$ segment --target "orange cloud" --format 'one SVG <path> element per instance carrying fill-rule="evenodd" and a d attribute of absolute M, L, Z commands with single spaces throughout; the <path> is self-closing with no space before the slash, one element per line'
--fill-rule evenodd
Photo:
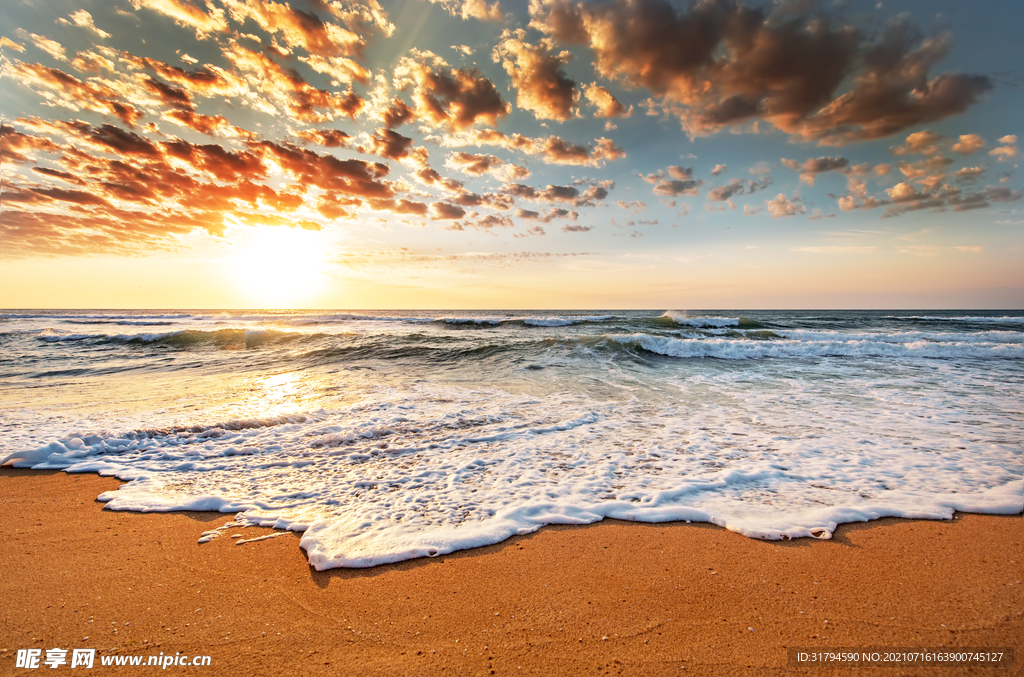
<path fill-rule="evenodd" d="M 209 13 L 187 0 L 131 0 L 133 6 L 136 10 L 145 7 L 170 17 L 179 25 L 196 29 L 196 38 L 203 39 L 210 33 L 227 32 L 228 26 L 223 10 L 214 6 L 209 0 L 206 4 Z"/>
<path fill-rule="evenodd" d="M 446 160 L 445 165 L 451 169 L 454 169 L 463 173 L 475 176 L 480 176 L 493 170 L 504 164 L 502 160 L 492 155 L 481 155 L 462 152 L 458 152 L 449 155 Z"/>
<path fill-rule="evenodd" d="M 611 140 L 603 137 L 588 146 L 570 143 L 557 136 L 542 138 L 533 138 L 518 134 L 507 135 L 491 128 L 456 134 L 451 134 L 436 139 L 441 145 L 450 147 L 471 146 L 493 146 L 523 152 L 529 155 L 539 156 L 542 161 L 549 164 L 601 167 L 606 161 L 624 158 L 627 154 Z"/>
<path fill-rule="evenodd" d="M 451 69 L 443 59 L 432 53 L 412 50 L 412 57 L 402 57 L 394 72 L 396 86 L 400 88 L 412 86 L 417 116 L 433 126 L 444 126 L 457 131 L 469 129 L 479 122 L 484 122 L 492 126 L 509 113 L 509 106 L 502 98 L 491 81 L 483 76 L 477 69 Z"/>
<path fill-rule="evenodd" d="M 565 51 L 555 54 L 547 44 L 531 45 L 524 41 L 525 31 L 519 29 L 515 31 L 505 30 L 502 34 L 501 40 L 493 50 L 493 59 L 500 63 L 512 79 L 512 85 L 517 91 L 517 103 L 519 107 L 533 112 L 537 118 L 564 121 L 575 117 L 575 106 L 579 97 L 574 81 L 567 76 L 562 68 L 571 58 L 570 52 Z"/>
<path fill-rule="evenodd" d="M 905 144 L 892 148 L 894 155 L 921 154 L 929 155 L 935 153 L 938 149 L 936 144 L 947 138 L 929 130 L 925 130 L 908 135 Z"/>
<path fill-rule="evenodd" d="M 486 0 L 429 0 L 435 4 L 440 4 L 453 16 L 458 16 L 464 19 L 473 18 L 484 21 L 500 21 L 504 19 L 498 0 L 491 4 L 487 4 Z"/>
<path fill-rule="evenodd" d="M 83 81 L 59 70 L 38 64 L 29 64 L 16 60 L 5 68 L 5 74 L 27 87 L 40 91 L 52 103 L 77 111 L 83 108 L 104 114 L 114 115 L 130 126 L 135 126 L 144 115 L 130 103 L 119 101 L 120 94 L 104 82 L 92 78 L 88 81 Z"/>
<path fill-rule="evenodd" d="M 631 105 L 628 110 L 613 96 L 609 90 L 592 82 L 584 88 L 584 93 L 587 99 L 597 110 L 594 117 L 603 118 L 628 117 L 632 114 L 633 108 Z"/>
<path fill-rule="evenodd" d="M 966 156 L 971 154 L 983 147 L 986 144 L 983 138 L 976 134 L 959 135 L 959 141 L 952 146 L 952 150 Z"/>
<path fill-rule="evenodd" d="M 224 55 L 234 64 L 237 69 L 255 79 L 258 91 L 275 102 L 278 108 L 286 111 L 296 122 L 319 123 L 333 120 L 336 112 L 353 118 L 364 105 L 363 99 L 351 91 L 344 94 L 331 93 L 311 86 L 294 70 L 284 68 L 263 54 L 246 49 L 232 39 L 223 50 Z M 320 114 L 321 109 L 328 112 Z"/>
<path fill-rule="evenodd" d="M 842 157 L 821 157 L 808 159 L 801 166 L 796 160 L 781 159 L 781 163 L 788 168 L 796 171 L 800 171 L 800 180 L 805 182 L 813 187 L 815 178 L 818 174 L 830 171 L 836 171 L 842 173 L 846 173 L 850 171 L 849 166 L 849 159 Z"/>

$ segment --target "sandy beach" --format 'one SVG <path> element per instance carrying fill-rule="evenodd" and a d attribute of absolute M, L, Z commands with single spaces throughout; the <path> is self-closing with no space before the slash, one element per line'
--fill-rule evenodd
<path fill-rule="evenodd" d="M 1021 516 L 958 515 L 952 522 L 886 520 L 840 527 L 831 541 L 762 542 L 704 524 L 640 524 L 608 521 L 583 527 L 551 527 L 489 547 L 369 569 L 314 572 L 308 565 L 295 534 L 235 546 L 231 534 L 247 539 L 274 532 L 267 529 L 233 529 L 208 544 L 196 545 L 201 533 L 232 520 L 220 513 L 138 514 L 105 510 L 95 497 L 120 483 L 110 477 L 0 469 L 0 494 L 4 511 L 0 616 L 0 674 L 29 674 L 14 667 L 17 649 L 95 648 L 98 655 L 209 654 L 210 667 L 168 667 L 178 674 L 424 675 L 439 674 L 589 675 L 850 674 L 849 668 L 787 668 L 787 647 L 1014 647 L 1019 655 L 1024 631 L 1024 525 Z M 1021 674 L 1021 657 L 1012 668 L 859 668 L 856 674 Z"/>

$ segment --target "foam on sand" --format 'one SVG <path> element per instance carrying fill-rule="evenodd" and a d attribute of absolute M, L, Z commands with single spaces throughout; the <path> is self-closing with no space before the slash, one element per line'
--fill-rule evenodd
<path fill-rule="evenodd" d="M 348 408 L 286 417 L 126 432 L 80 432 L 4 458 L 17 466 L 114 475 L 130 483 L 99 497 L 110 509 L 141 511 L 204 510 L 239 512 L 246 523 L 304 532 L 301 543 L 315 568 L 366 567 L 490 544 L 552 524 L 584 524 L 607 518 L 648 522 L 679 520 L 710 522 L 756 539 L 827 538 L 839 523 L 889 516 L 948 520 L 955 510 L 1008 514 L 1022 511 L 1021 446 L 980 433 L 975 422 L 962 420 L 953 398 L 937 392 L 893 408 L 883 384 L 852 383 L 830 394 L 829 425 L 809 421 L 788 399 L 826 403 L 811 392 L 778 381 L 739 396 L 727 376 L 688 382 L 691 393 L 658 402 L 608 402 L 568 394 L 541 399 L 500 391 L 419 385 L 408 391 L 376 387 L 368 398 Z M 900 412 L 909 406 L 930 416 L 909 424 Z M 1014 417 L 994 405 L 987 415 L 993 424 Z M 871 396 L 877 387 L 878 405 L 853 405 L 849 398 Z"/>

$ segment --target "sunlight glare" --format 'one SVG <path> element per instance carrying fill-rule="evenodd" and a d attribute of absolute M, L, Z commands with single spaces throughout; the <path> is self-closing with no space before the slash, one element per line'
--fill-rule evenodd
<path fill-rule="evenodd" d="M 245 232 L 232 249 L 227 269 L 234 285 L 245 298 L 262 308 L 297 308 L 310 301 L 324 286 L 326 279 L 326 265 L 324 259 L 326 245 L 320 232 L 282 227 L 261 227 Z"/>

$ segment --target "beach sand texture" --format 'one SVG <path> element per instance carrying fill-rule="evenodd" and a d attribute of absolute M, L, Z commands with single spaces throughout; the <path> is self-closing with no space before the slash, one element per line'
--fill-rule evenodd
<path fill-rule="evenodd" d="M 120 484 L 115 478 L 2 468 L 0 474 L 4 515 L 0 607 L 0 674 L 30 674 L 14 667 L 18 648 L 89 648 L 126 655 L 182 654 L 211 656 L 211 667 L 170 667 L 175 674 L 238 675 L 486 675 L 851 674 L 850 668 L 787 669 L 787 647 L 1013 647 L 1020 655 L 1024 633 L 1024 520 L 1019 516 L 957 515 L 953 522 L 884 520 L 841 526 L 831 541 L 763 542 L 705 524 L 640 524 L 608 521 L 581 527 L 554 526 L 492 546 L 368 569 L 311 570 L 294 534 L 236 546 L 230 535 L 251 538 L 273 532 L 262 528 L 233 529 L 208 544 L 196 545 L 201 533 L 231 520 L 230 515 L 215 513 L 138 514 L 105 510 L 94 498 Z M 856 668 L 856 674 L 1021 674 L 1020 656 L 1012 668 Z"/>

